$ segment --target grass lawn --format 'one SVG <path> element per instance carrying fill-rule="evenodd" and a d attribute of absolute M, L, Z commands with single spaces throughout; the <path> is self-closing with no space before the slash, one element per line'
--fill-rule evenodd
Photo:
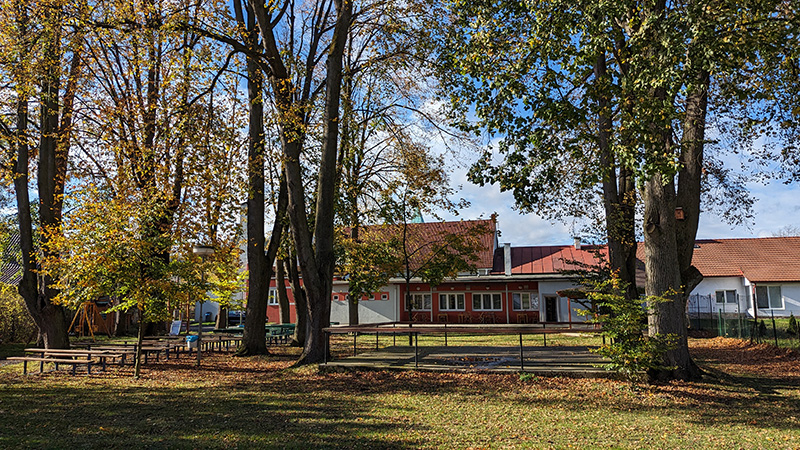
<path fill-rule="evenodd" d="M 0 447 L 5 448 L 440 448 L 561 448 L 573 447 L 650 448 L 800 448 L 800 355 L 762 345 L 756 347 L 731 339 L 692 340 L 693 354 L 710 375 L 697 384 L 680 382 L 635 388 L 621 381 L 537 377 L 521 380 L 519 375 L 402 373 L 386 372 L 320 374 L 315 367 L 289 368 L 299 350 L 285 347 L 275 348 L 273 356 L 243 359 L 222 355 L 206 357 L 199 371 L 188 358 L 146 366 L 142 380 L 131 380 L 129 368 L 90 376 L 61 373 L 22 376 L 19 364 L 0 368 Z M 352 339 L 337 341 L 336 352 L 352 352 Z M 364 336 L 364 347 L 375 340 Z"/>

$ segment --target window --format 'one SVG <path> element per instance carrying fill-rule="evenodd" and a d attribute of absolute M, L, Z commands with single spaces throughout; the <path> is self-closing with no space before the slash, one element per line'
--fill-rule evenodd
<path fill-rule="evenodd" d="M 271 288 L 269 289 L 268 300 L 268 305 L 277 305 L 280 303 L 278 302 L 277 289 L 275 288 Z"/>
<path fill-rule="evenodd" d="M 502 308 L 501 293 L 474 293 L 472 297 L 472 302 L 473 310 L 501 310 Z"/>
<path fill-rule="evenodd" d="M 757 307 L 761 309 L 783 309 L 783 302 L 781 290 L 781 286 L 756 286 L 756 293 Z"/>
<path fill-rule="evenodd" d="M 411 294 L 411 304 L 412 310 L 417 311 L 430 311 L 432 306 L 431 294 Z"/>
<path fill-rule="evenodd" d="M 537 295 L 532 295 L 529 293 L 521 293 L 512 293 L 512 304 L 514 310 L 530 310 L 539 311 L 539 303 Z"/>
<path fill-rule="evenodd" d="M 463 293 L 458 294 L 448 293 L 450 294 L 443 293 L 439 295 L 439 310 L 465 310 L 465 301 Z"/>
<path fill-rule="evenodd" d="M 716 303 L 719 304 L 725 303 L 732 304 L 737 304 L 737 294 L 735 290 L 726 290 L 724 291 L 716 291 Z"/>
<path fill-rule="evenodd" d="M 388 300 L 388 294 L 384 294 L 386 293 L 382 294 L 381 295 L 381 300 Z"/>

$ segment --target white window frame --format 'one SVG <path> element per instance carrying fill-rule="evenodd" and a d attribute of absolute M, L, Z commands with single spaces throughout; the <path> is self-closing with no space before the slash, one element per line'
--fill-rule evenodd
<path fill-rule="evenodd" d="M 439 293 L 439 311 L 465 311 L 466 301 L 464 293 Z"/>
<path fill-rule="evenodd" d="M 380 300 L 385 301 L 389 299 L 389 295 L 385 293 L 381 293 Z"/>
<path fill-rule="evenodd" d="M 481 292 L 477 293 L 472 293 L 472 307 L 474 311 L 502 311 L 503 309 L 502 293 L 498 292 Z M 494 301 L 496 295 L 499 300 L 497 304 L 498 304 L 500 308 L 496 308 Z M 487 296 L 491 307 L 486 309 L 486 298 Z M 476 307 L 476 302 L 477 298 L 481 299 L 477 301 L 478 303 L 478 307 Z"/>
<path fill-rule="evenodd" d="M 512 309 L 515 311 L 539 311 L 539 297 L 537 293 L 527 292 L 512 292 Z M 526 294 L 529 298 L 528 301 L 529 307 L 525 309 L 523 298 Z M 520 302 L 519 300 L 520 308 L 515 307 L 514 297 L 519 295 Z"/>
<path fill-rule="evenodd" d="M 716 290 L 715 293 L 715 302 L 717 305 L 728 304 L 736 304 L 738 300 L 737 301 L 738 294 L 736 290 Z M 728 294 L 733 293 L 732 302 Z M 719 302 L 721 293 L 723 301 Z"/>
<path fill-rule="evenodd" d="M 276 287 L 271 287 L 269 288 L 268 299 L 268 306 L 278 306 L 279 304 L 277 289 Z"/>
<path fill-rule="evenodd" d="M 431 311 L 432 305 L 432 295 L 429 293 L 410 293 L 411 307 L 411 311 Z M 421 309 L 416 307 L 421 304 Z M 405 306 L 408 307 L 408 305 Z"/>
<path fill-rule="evenodd" d="M 785 310 L 785 303 L 783 299 L 782 285 L 756 285 L 756 306 L 758 309 Z M 767 294 L 766 307 L 761 307 L 759 304 L 761 300 L 761 297 L 758 292 L 760 288 L 765 289 Z M 778 301 L 779 306 L 773 306 L 773 297 L 774 289 L 777 289 L 779 298 Z"/>

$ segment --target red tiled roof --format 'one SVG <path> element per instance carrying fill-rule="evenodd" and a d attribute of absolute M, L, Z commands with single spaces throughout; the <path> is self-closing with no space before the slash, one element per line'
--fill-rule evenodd
<path fill-rule="evenodd" d="M 800 281 L 800 237 L 771 237 L 765 238 L 718 239 L 697 240 L 693 255 L 693 265 L 706 277 L 745 277 L 753 282 L 777 282 Z M 607 252 L 606 246 L 583 246 L 581 250 L 575 250 L 572 245 L 561 246 L 512 247 L 512 274 L 549 274 L 579 268 L 565 261 L 576 261 L 590 265 L 598 264 L 594 252 L 599 249 L 602 256 L 606 258 Z M 637 283 L 644 284 L 644 245 L 639 245 L 637 255 Z M 504 249 L 500 246 L 495 253 L 493 274 L 504 274 Z"/>
<path fill-rule="evenodd" d="M 469 261 L 475 264 L 476 268 L 491 268 L 493 263 L 493 253 L 495 244 L 496 224 L 495 220 L 476 220 L 422 223 L 407 223 L 407 237 L 409 244 L 409 250 L 421 249 L 412 259 L 421 260 L 425 258 L 427 244 L 442 241 L 447 235 L 462 235 L 476 240 L 475 244 L 480 249 L 477 254 L 477 261 Z M 402 225 L 381 225 L 377 226 L 367 226 L 363 228 L 364 232 L 361 237 L 365 239 L 379 239 L 383 236 L 390 235 L 400 236 L 402 232 Z"/>
<path fill-rule="evenodd" d="M 560 246 L 511 247 L 511 257 L 512 275 L 519 274 L 554 274 L 564 270 L 573 270 L 584 269 L 578 265 L 570 263 L 573 261 L 590 266 L 599 264 L 594 254 L 599 251 L 604 259 L 608 253 L 604 246 L 593 246 L 583 245 L 579 251 L 569 244 Z M 494 255 L 493 274 L 504 274 L 504 248 L 499 246 Z"/>
<path fill-rule="evenodd" d="M 693 264 L 706 277 L 737 276 L 743 276 L 754 282 L 800 281 L 800 237 L 770 237 L 763 238 L 723 239 L 697 240 L 693 255 Z"/>

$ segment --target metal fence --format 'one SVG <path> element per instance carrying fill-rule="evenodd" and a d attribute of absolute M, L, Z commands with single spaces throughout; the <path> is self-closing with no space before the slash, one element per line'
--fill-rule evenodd
<path fill-rule="evenodd" d="M 797 327 L 792 328 L 790 318 L 780 317 L 776 318 L 772 313 L 755 318 L 747 314 L 747 308 L 746 299 L 742 299 L 737 293 L 734 298 L 724 298 L 720 303 L 715 294 L 704 295 L 697 294 L 690 296 L 687 306 L 690 333 L 701 337 L 714 337 L 719 336 L 743 339 L 747 339 L 757 343 L 768 343 L 779 347 L 800 348 L 800 332 Z"/>

